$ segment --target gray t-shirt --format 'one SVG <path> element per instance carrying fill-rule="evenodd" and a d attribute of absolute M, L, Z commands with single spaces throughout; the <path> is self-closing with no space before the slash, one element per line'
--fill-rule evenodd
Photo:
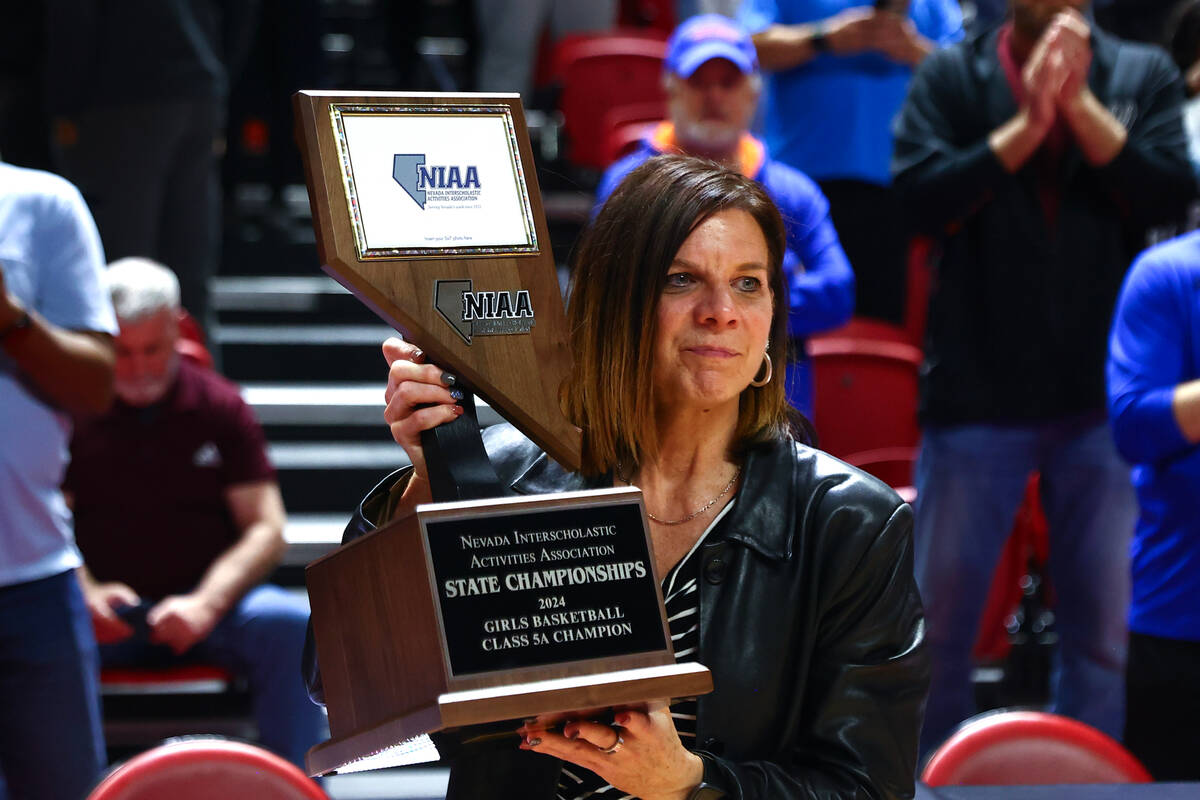
<path fill-rule="evenodd" d="M 103 281 L 104 257 L 97 228 L 80 194 L 69 182 L 55 175 L 0 163 L 0 264 L 8 291 L 22 304 L 60 328 L 117 333 L 117 322 Z M 11 360 L 0 348 L 0 587 L 37 580 L 77 567 L 81 561 L 73 540 L 71 518 L 59 488 L 68 459 L 71 418 L 39 398 Z"/>

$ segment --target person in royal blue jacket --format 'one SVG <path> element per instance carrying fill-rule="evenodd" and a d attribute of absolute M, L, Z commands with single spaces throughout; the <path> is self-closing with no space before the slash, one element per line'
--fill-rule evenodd
<path fill-rule="evenodd" d="M 788 397 L 794 408 L 812 417 L 812 370 L 805 351 L 805 336 L 839 326 L 849 320 L 854 308 L 854 275 L 831 220 L 828 201 L 816 184 L 803 173 L 769 157 L 762 142 L 748 133 L 762 86 L 755 49 L 749 34 L 727 17 L 710 14 L 691 18 L 679 26 L 669 39 L 663 80 L 668 94 L 670 120 L 659 124 L 634 152 L 608 167 L 597 190 L 596 213 L 627 174 L 653 156 L 663 153 L 682 153 L 715 160 L 761 183 L 780 209 L 787 228 L 787 249 L 784 264 L 790 294 L 789 335 L 792 361 L 788 371 Z"/>
<path fill-rule="evenodd" d="M 1126 676 L 1127 708 L 1123 741 L 1159 780 L 1200 780 L 1200 732 L 1194 722 L 1200 714 L 1200 690 L 1194 677 L 1200 673 L 1200 608 L 1194 599 L 1200 587 L 1200 232 L 1194 232 L 1146 251 L 1130 270 L 1120 296 L 1111 333 L 1107 372 L 1109 409 L 1115 441 L 1122 455 L 1134 466 L 1132 474 L 1140 509 L 1131 549 L 1132 594 L 1129 615 L 1130 640 Z"/>

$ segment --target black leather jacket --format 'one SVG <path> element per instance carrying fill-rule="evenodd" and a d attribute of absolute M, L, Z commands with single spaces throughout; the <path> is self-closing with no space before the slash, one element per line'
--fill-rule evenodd
<path fill-rule="evenodd" d="M 913 576 L 912 511 L 886 485 L 824 453 L 787 440 L 750 450 L 746 457 L 743 486 L 718 538 L 703 544 L 700 591 L 700 649 L 697 659 L 712 671 L 715 691 L 699 699 L 696 742 L 705 762 L 705 778 L 734 798 L 777 800 L 784 798 L 913 798 L 919 732 L 929 679 L 922 606 Z M 553 798 L 561 762 L 513 747 L 456 753 L 448 798 Z M 485 430 L 485 444 L 500 476 L 519 494 L 539 494 L 611 486 L 611 480 L 591 482 L 560 467 L 509 425 Z M 372 529 L 398 476 L 390 476 L 365 499 L 347 530 L 348 539 Z M 315 701 L 323 700 L 312 648 L 306 647 L 305 674 Z"/>

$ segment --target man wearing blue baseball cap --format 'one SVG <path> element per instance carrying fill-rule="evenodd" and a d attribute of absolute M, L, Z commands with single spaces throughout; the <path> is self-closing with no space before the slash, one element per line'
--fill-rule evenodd
<path fill-rule="evenodd" d="M 762 142 L 747 132 L 757 105 L 762 83 L 755 48 L 749 34 L 728 18 L 713 13 L 690 18 L 676 29 L 669 40 L 664 66 L 664 84 L 668 97 L 669 120 L 659 124 L 635 151 L 608 168 L 597 191 L 597 210 L 630 170 L 660 153 L 684 153 L 717 161 L 762 183 L 783 214 L 789 243 L 784 262 L 790 290 L 789 332 L 794 360 L 788 372 L 788 395 L 793 406 L 811 417 L 812 395 L 811 367 L 805 353 L 804 336 L 841 325 L 849 319 L 854 305 L 854 276 L 830 219 L 828 202 L 816 184 L 800 172 L 769 157 Z"/>

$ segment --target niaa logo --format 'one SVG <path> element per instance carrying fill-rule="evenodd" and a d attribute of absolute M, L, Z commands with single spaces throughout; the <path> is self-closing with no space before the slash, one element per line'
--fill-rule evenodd
<path fill-rule="evenodd" d="M 393 178 L 423 210 L 428 199 L 442 199 L 453 202 L 472 202 L 477 200 L 481 186 L 477 167 L 473 165 L 461 166 L 432 165 L 425 166 L 426 158 L 425 154 L 395 154 L 393 165 Z"/>
<path fill-rule="evenodd" d="M 529 290 L 503 291 L 473 291 L 472 280 L 436 280 L 434 290 L 434 307 L 443 318 L 469 345 L 475 335 L 500 335 L 529 333 L 535 321 Z"/>

